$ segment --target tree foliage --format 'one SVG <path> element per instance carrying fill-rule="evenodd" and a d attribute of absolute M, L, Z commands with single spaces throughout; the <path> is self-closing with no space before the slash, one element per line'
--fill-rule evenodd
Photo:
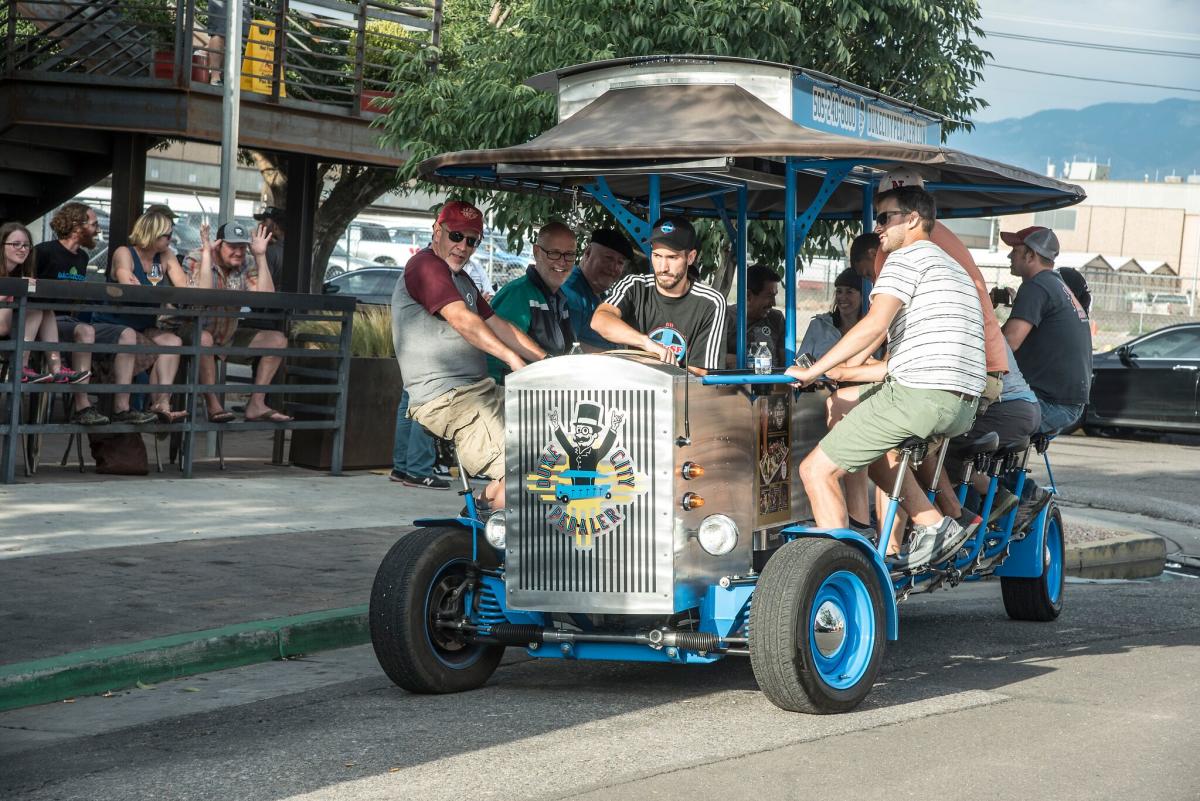
<path fill-rule="evenodd" d="M 416 167 L 422 160 L 447 151 L 503 147 L 527 141 L 555 124 L 555 98 L 522 85 L 526 79 L 541 72 L 601 59 L 675 53 L 712 54 L 762 59 L 816 69 L 963 121 L 986 103 L 972 94 L 988 54 L 977 47 L 979 0 L 757 0 L 547 0 L 447 0 L 441 50 L 404 57 L 393 76 L 400 92 L 384 122 L 386 142 L 410 155 L 399 176 L 410 188 L 418 185 Z M 596 207 L 575 210 L 561 201 L 509 193 L 476 193 L 473 198 L 491 207 L 498 227 L 523 240 L 547 217 L 558 216 L 580 225 L 597 221 L 605 215 Z M 755 222 L 750 231 L 752 257 L 778 264 L 783 250 L 780 226 Z M 810 238 L 810 249 L 829 242 L 832 226 L 817 227 Z M 429 60 L 437 61 L 437 71 L 429 73 Z"/>

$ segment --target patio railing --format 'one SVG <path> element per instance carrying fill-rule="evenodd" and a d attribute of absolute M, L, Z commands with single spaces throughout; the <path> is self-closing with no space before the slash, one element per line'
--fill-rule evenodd
<path fill-rule="evenodd" d="M 401 53 L 420 53 L 439 42 L 443 0 L 247 0 L 243 7 L 242 90 L 276 100 L 284 98 L 344 108 L 353 116 L 377 110 L 372 101 L 387 91 L 390 76 Z M 26 74 L 65 79 L 187 88 L 220 81 L 222 61 L 210 37 L 223 34 L 211 21 L 208 0 L 173 2 L 159 0 L 0 0 L 0 32 L 6 45 L 0 68 L 6 78 Z"/>
<path fill-rule="evenodd" d="M 182 435 L 181 466 L 185 477 L 191 477 L 195 435 L 199 432 L 224 431 L 332 429 L 331 473 L 341 473 L 351 344 L 355 299 L 335 296 L 131 286 L 106 283 L 38 280 L 33 293 L 24 278 L 0 278 L 0 299 L 11 296 L 12 301 L 0 300 L 0 307 L 14 310 L 9 337 L 0 339 L 0 362 L 7 362 L 8 378 L 0 387 L 0 478 L 5 484 L 14 481 L 19 441 L 23 435 L 57 434 L 170 432 Z M 305 342 L 320 342 L 331 349 L 298 348 L 291 341 L 287 348 L 201 346 L 199 337 L 182 346 L 25 342 L 21 336 L 27 312 L 39 308 L 59 314 L 83 315 L 95 312 L 147 315 L 165 314 L 186 319 L 203 328 L 206 320 L 221 317 L 264 321 L 287 332 L 295 321 L 333 321 L 338 333 L 324 336 L 305 334 Z M 21 367 L 28 352 L 40 353 L 60 351 L 64 365 L 70 364 L 69 353 L 84 351 L 100 355 L 123 353 L 177 353 L 187 359 L 174 384 L 58 383 L 21 383 Z M 182 422 L 139 425 L 116 423 L 96 426 L 40 421 L 22 411 L 26 400 L 47 393 L 79 393 L 103 396 L 118 393 L 170 393 L 189 414 Z M 200 412 L 202 393 L 274 393 L 284 396 L 283 409 L 308 417 L 287 422 L 240 422 L 234 425 L 208 422 Z M 258 385 L 229 378 L 218 384 L 199 383 L 199 357 L 203 354 L 249 358 L 283 356 L 289 380 L 297 383 Z M 305 366 L 288 366 L 288 357 L 304 357 Z M 310 359 L 327 360 L 329 367 L 310 367 Z M 332 405 L 315 401 L 332 398 Z"/>

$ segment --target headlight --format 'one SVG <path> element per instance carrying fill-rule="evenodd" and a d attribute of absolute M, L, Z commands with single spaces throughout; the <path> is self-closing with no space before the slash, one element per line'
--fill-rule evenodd
<path fill-rule="evenodd" d="M 702 548 L 708 553 L 715 556 L 720 556 L 729 553 L 736 545 L 739 533 L 738 528 L 732 519 L 725 515 L 715 514 L 707 517 L 703 520 L 697 532 L 697 538 Z"/>
<path fill-rule="evenodd" d="M 501 510 L 492 514 L 487 520 L 485 526 L 485 537 L 490 544 L 495 548 L 499 550 L 504 550 L 506 542 L 506 530 L 505 511 Z"/>

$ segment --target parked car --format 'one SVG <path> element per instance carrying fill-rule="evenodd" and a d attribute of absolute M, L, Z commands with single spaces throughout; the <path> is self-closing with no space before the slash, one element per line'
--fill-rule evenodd
<path fill-rule="evenodd" d="M 1188 323 L 1167 327 L 1136 338 L 1113 350 L 1093 356 L 1093 380 L 1089 403 L 1084 413 L 1083 428 L 1089 434 L 1116 434 L 1128 429 L 1140 429 L 1200 433 L 1200 323 Z"/>
<path fill-rule="evenodd" d="M 336 276 L 325 282 L 323 292 L 327 294 L 337 293 L 341 296 L 354 296 L 361 304 L 389 305 L 396 282 L 403 273 L 402 269 L 394 267 L 375 266 L 355 270 Z"/>
<path fill-rule="evenodd" d="M 378 264 L 394 266 L 404 266 L 409 258 L 424 246 L 408 240 L 396 241 L 387 227 L 377 223 L 355 223 L 349 227 L 349 250 L 353 256 L 366 259 Z"/>

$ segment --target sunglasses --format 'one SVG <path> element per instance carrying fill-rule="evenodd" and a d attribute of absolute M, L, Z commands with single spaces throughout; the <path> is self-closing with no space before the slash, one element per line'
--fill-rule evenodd
<path fill-rule="evenodd" d="M 876 225 L 881 227 L 886 226 L 890 218 L 895 215 L 902 215 L 907 213 L 899 210 L 892 210 L 879 213 L 874 218 Z"/>
<path fill-rule="evenodd" d="M 456 243 L 460 243 L 465 241 L 468 247 L 475 248 L 481 241 L 481 236 L 470 236 L 458 231 L 448 231 L 447 235 L 451 242 Z"/>

